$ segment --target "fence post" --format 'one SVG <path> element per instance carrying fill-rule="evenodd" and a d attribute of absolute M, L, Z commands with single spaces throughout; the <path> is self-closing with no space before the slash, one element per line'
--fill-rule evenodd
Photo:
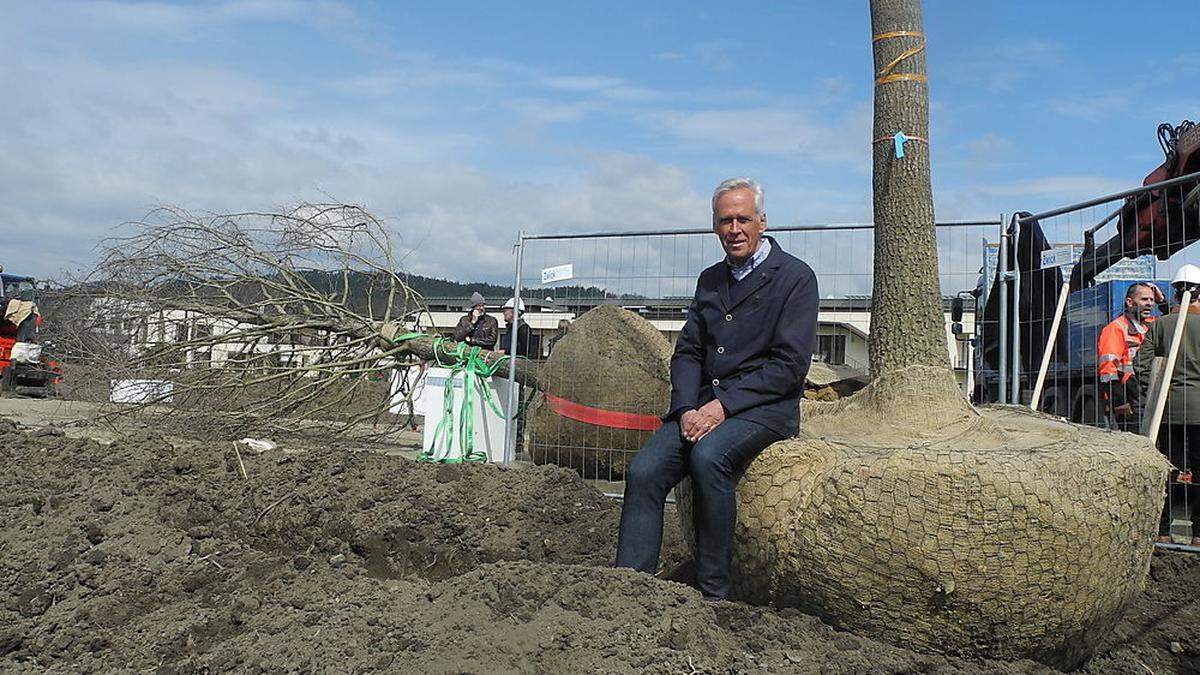
<path fill-rule="evenodd" d="M 1013 220 L 1013 239 L 1011 243 L 1014 252 L 1013 287 L 1012 301 L 1014 318 L 1012 330 L 1011 375 L 1011 404 L 1020 405 L 1021 380 L 1021 337 L 1022 331 L 1020 323 L 1021 275 L 1019 255 L 1019 240 L 1021 225 L 1021 218 L 1014 213 Z"/>
<path fill-rule="evenodd" d="M 1155 405 L 1146 435 L 1157 445 L 1158 441 L 1158 434 L 1164 411 L 1178 354 L 1180 347 L 1188 314 L 1188 308 L 1192 300 L 1191 289 L 1183 290 L 1181 299 L 1178 320 L 1174 329 L 1165 365 L 1163 369 L 1158 391 L 1153 393 Z"/>
<path fill-rule="evenodd" d="M 1062 284 L 1057 302 L 1048 340 L 1043 355 L 1038 372 L 1030 403 L 1030 410 L 1037 412 L 1045 379 L 1057 340 L 1057 337 L 1068 298 L 1070 284 L 1069 279 Z"/>
<path fill-rule="evenodd" d="M 1007 267 L 1009 228 L 1004 219 L 1004 214 L 1001 214 L 999 248 L 997 264 L 998 294 L 998 327 L 997 402 L 1003 404 L 1008 402 L 1007 374 L 1008 360 L 1008 271 Z"/>
<path fill-rule="evenodd" d="M 507 418 L 505 428 L 504 456 L 502 465 L 506 467 L 515 459 L 517 438 L 517 408 L 521 386 L 516 379 L 516 369 L 518 338 L 518 323 L 521 317 L 520 298 L 524 235 L 523 231 L 519 231 L 516 246 L 516 256 L 513 289 L 513 319 L 509 326 L 510 330 L 508 373 L 509 386 L 507 400 Z"/>

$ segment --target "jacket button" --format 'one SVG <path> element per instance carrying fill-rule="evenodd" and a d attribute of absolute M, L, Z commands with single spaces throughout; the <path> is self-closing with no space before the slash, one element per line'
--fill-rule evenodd
<path fill-rule="evenodd" d="M 722 346 L 718 346 L 716 350 L 718 354 L 722 354 L 725 352 L 725 348 Z"/>
<path fill-rule="evenodd" d="M 713 379 L 712 382 L 712 384 L 714 387 L 719 386 L 720 382 L 720 380 L 718 379 Z"/>
<path fill-rule="evenodd" d="M 732 321 L 733 318 L 731 314 L 726 314 L 724 318 L 728 323 L 728 321 Z"/>

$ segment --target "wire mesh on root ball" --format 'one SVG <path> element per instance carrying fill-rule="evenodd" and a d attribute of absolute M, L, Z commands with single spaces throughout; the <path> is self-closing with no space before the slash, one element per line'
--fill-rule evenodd
<path fill-rule="evenodd" d="M 800 437 L 773 444 L 751 463 L 738 486 L 733 577 L 739 596 L 752 602 L 798 607 L 844 629 L 924 651 L 973 657 L 1034 659 L 1059 668 L 1074 668 L 1090 657 L 1100 638 L 1144 587 L 1162 503 L 1167 464 L 1146 438 L 1081 426 L 1013 407 L 980 408 L 922 405 L 955 393 L 953 381 L 919 366 L 881 378 L 854 397 L 816 408 Z M 690 539 L 692 530 L 690 485 L 680 488 L 680 514 Z M 904 399 L 906 414 L 893 403 Z"/>

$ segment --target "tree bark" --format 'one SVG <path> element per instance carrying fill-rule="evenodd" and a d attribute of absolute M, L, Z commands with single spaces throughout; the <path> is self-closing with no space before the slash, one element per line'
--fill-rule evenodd
<path fill-rule="evenodd" d="M 875 71 L 873 150 L 873 204 L 875 231 L 873 298 L 869 351 L 870 365 L 873 377 L 912 365 L 949 367 L 937 266 L 937 252 L 932 199 L 928 137 L 928 92 L 920 0 L 870 0 Z M 904 157 L 897 158 L 892 138 L 898 131 L 916 139 L 903 144 Z"/>
<path fill-rule="evenodd" d="M 440 344 L 435 355 L 434 336 L 412 339 L 395 346 L 380 335 L 378 342 L 380 349 L 386 352 L 402 354 L 411 354 L 425 361 L 434 361 L 451 362 L 455 360 L 454 352 L 459 343 L 447 340 Z M 525 386 L 540 388 L 537 363 L 523 358 L 518 358 L 516 365 L 516 381 Z M 480 355 L 485 363 L 492 365 L 504 357 L 497 352 L 484 350 Z M 505 361 L 496 372 L 497 376 L 507 379 L 509 375 L 508 361 Z"/>

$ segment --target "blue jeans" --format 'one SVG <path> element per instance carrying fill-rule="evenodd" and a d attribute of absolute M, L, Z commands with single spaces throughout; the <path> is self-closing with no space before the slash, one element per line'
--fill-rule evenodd
<path fill-rule="evenodd" d="M 767 445 L 782 439 L 778 434 L 756 423 L 734 418 L 725 420 L 694 445 L 682 438 L 678 421 L 667 421 L 642 447 L 625 472 L 625 492 L 621 518 L 616 565 L 654 574 L 657 570 L 662 537 L 664 504 L 667 495 L 687 474 L 692 477 L 694 529 L 696 540 L 695 565 L 697 584 L 704 597 L 727 598 L 731 591 L 730 574 L 733 529 L 736 521 L 736 483 L 742 471 Z"/>

